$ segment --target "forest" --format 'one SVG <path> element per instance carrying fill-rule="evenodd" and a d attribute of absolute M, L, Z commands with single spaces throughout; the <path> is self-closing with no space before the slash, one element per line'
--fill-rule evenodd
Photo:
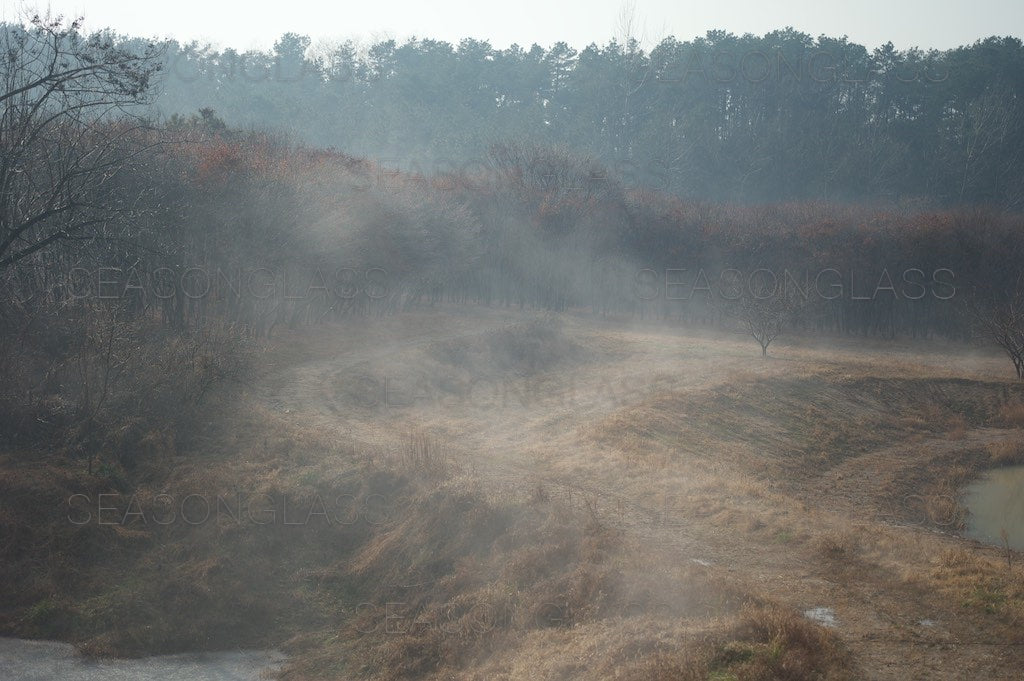
<path fill-rule="evenodd" d="M 1022 92 L 1024 88 L 1024 51 L 1020 39 L 992 37 L 946 51 L 861 46 L 842 37 L 812 36 L 788 28 L 759 36 L 714 32 L 685 42 L 669 36 L 646 51 L 631 37 L 576 51 L 565 44 L 497 49 L 469 38 L 456 45 L 424 39 L 370 44 L 316 44 L 303 35 L 283 34 L 271 52 L 220 50 L 203 44 L 165 44 L 165 79 L 154 104 L 163 116 L 188 115 L 209 106 L 232 127 L 281 130 L 306 144 L 384 160 L 404 172 L 479 172 L 494 138 L 569 148 L 595 159 L 632 189 L 648 187 L 692 199 L 752 202 L 806 200 L 851 201 L 931 207 L 981 203 L 1011 210 L 1021 208 Z"/>

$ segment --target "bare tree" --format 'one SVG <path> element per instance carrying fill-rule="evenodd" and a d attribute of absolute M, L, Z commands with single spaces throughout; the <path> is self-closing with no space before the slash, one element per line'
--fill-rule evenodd
<path fill-rule="evenodd" d="M 159 54 L 151 43 L 131 48 L 118 45 L 110 36 L 80 34 L 81 20 L 69 22 L 35 16 L 25 25 L 0 24 L 0 177 L 0 271 L 60 240 L 94 237 L 111 228 L 114 219 L 132 206 L 116 189 L 117 179 L 139 151 L 139 129 L 143 126 L 133 109 L 147 103 L 153 78 L 160 68 Z"/>
<path fill-rule="evenodd" d="M 975 291 L 968 302 L 971 313 L 981 333 L 1001 348 L 1009 357 L 1013 363 L 1018 379 L 1024 379 L 1024 275 L 1018 277 L 1016 285 L 1012 291 L 986 294 Z"/>
<path fill-rule="evenodd" d="M 985 178 L 986 170 L 997 177 L 1012 170 L 1019 161 L 1021 156 L 1019 148 L 1012 144 L 1013 131 L 1020 127 L 1022 117 L 1021 110 L 1012 89 L 1001 84 L 995 84 L 986 88 L 985 92 L 966 107 L 959 130 L 954 133 L 959 145 L 960 163 L 961 167 L 958 198 L 963 201 L 973 187 Z M 1020 198 L 1011 194 L 1009 200 Z"/>
<path fill-rule="evenodd" d="M 795 320 L 800 308 L 800 294 L 789 287 L 768 270 L 755 270 L 742 285 L 738 286 L 730 308 L 731 313 L 738 318 L 742 326 L 758 343 L 762 350 L 762 357 L 766 357 L 768 347 L 782 332 L 787 324 Z M 771 276 L 753 276 L 761 272 Z"/>

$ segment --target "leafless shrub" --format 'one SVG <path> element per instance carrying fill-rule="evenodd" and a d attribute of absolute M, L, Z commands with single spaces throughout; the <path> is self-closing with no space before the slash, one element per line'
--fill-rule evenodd
<path fill-rule="evenodd" d="M 1001 348 L 1012 361 L 1018 379 L 1024 379 L 1024 278 L 1019 277 L 1013 290 L 984 293 L 977 290 L 968 300 L 968 305 L 980 333 Z"/>
<path fill-rule="evenodd" d="M 125 462 L 158 442 L 162 448 L 188 434 L 196 414 L 209 392 L 220 382 L 246 379 L 252 354 L 242 332 L 235 326 L 212 322 L 196 330 L 177 331 L 164 328 L 152 318 L 131 315 L 121 306 L 84 302 L 51 310 L 47 321 L 27 321 L 21 329 L 0 335 L 4 357 L 19 357 L 18 363 L 6 362 L 0 365 L 4 380 L 0 395 L 0 419 L 5 424 L 4 440 L 31 444 L 36 447 L 56 447 L 85 460 L 90 471 L 98 457 Z"/>

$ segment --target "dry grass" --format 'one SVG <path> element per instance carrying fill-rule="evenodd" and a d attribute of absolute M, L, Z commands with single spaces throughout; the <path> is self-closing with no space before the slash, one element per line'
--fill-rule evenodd
<path fill-rule="evenodd" d="M 905 576 L 909 581 L 926 585 L 942 594 L 966 617 L 984 617 L 985 626 L 974 632 L 974 638 L 991 643 L 1024 644 L 1024 636 L 1019 625 L 1024 619 L 1024 576 L 1019 567 L 1008 567 L 1007 562 L 994 552 L 983 554 L 960 547 L 948 549 L 930 560 L 927 571 L 912 571 Z"/>
<path fill-rule="evenodd" d="M 501 354 L 509 372 L 579 371 L 583 388 L 598 391 L 640 369 L 645 376 L 668 376 L 647 394 L 627 393 L 625 398 L 558 407 L 515 405 L 496 414 L 418 404 L 383 421 L 376 413 L 285 414 L 254 398 L 219 416 L 224 428 L 199 439 L 211 446 L 196 459 L 146 463 L 133 474 L 141 509 L 153 510 L 160 490 L 227 494 L 240 488 L 306 510 L 315 499 L 351 498 L 374 522 L 308 528 L 229 523 L 189 527 L 95 527 L 59 532 L 33 548 L 16 529 L 29 523 L 16 507 L 1 507 L 0 526 L 26 561 L 5 567 L 13 597 L 0 615 L 7 632 L 78 639 L 94 652 L 132 653 L 241 645 L 283 645 L 293 655 L 286 679 L 381 678 L 510 679 L 825 679 L 870 678 L 881 666 L 857 642 L 880 624 L 923 612 L 962 634 L 982 628 L 1000 642 L 1014 641 L 1012 626 L 1023 613 L 1020 577 L 996 551 L 974 548 L 947 534 L 958 489 L 984 467 L 1014 462 L 1022 449 L 988 428 L 1004 422 L 1020 391 L 1012 384 L 958 378 L 902 359 L 897 373 L 881 379 L 870 361 L 838 367 L 809 352 L 788 364 L 786 346 L 775 360 L 732 375 L 720 370 L 748 348 L 700 340 L 686 347 L 678 338 L 633 332 L 599 337 L 601 351 L 623 365 L 571 365 L 572 353 L 548 352 L 569 335 L 516 327 L 510 334 L 472 335 L 473 341 L 411 351 L 412 358 L 428 357 L 427 374 L 459 373 Z M 17 500 L 62 479 L 50 496 L 78 490 L 120 492 L 113 504 L 126 509 L 130 497 L 114 478 L 35 469 L 0 477 L 0 495 Z M 842 625 L 828 630 L 800 615 L 802 608 L 835 604 Z M 630 352 L 652 345 L 681 366 L 656 361 L 630 363 Z M 336 435 L 350 430 L 375 443 L 366 455 Z M 46 556 L 46 545 L 68 546 L 60 561 Z M 309 342 L 318 357 L 330 357 L 332 345 Z M 393 367 L 408 364 L 409 354 L 386 357 Z M 574 343 L 585 323 L 572 321 Z M 44 513 L 49 501 L 24 513 Z"/>
<path fill-rule="evenodd" d="M 871 585 L 878 595 L 871 605 L 881 611 L 914 603 L 932 617 L 956 622 L 965 637 L 984 630 L 987 642 L 1004 643 L 1018 640 L 1008 625 L 1021 617 L 1018 580 L 1009 576 L 1007 559 L 999 550 L 965 551 L 958 560 L 971 560 L 955 569 L 931 561 L 961 540 L 950 535 L 965 526 L 966 510 L 960 504 L 961 490 L 985 468 L 1019 462 L 1023 451 L 1018 438 L 989 428 L 1006 424 L 1021 387 L 1010 383 L 921 376 L 918 369 L 890 378 L 876 378 L 866 366 L 863 375 L 852 371 L 756 379 L 744 391 L 734 383 L 705 390 L 667 392 L 605 418 L 589 433 L 592 441 L 630 461 L 667 457 L 657 476 L 678 482 L 683 500 L 676 508 L 695 525 L 714 528 L 742 542 L 761 544 L 759 551 L 785 550 L 793 556 L 793 565 L 818 564 L 831 582 Z M 723 670 L 721 678 L 783 678 L 760 661 L 742 672 Z M 683 673 L 662 659 L 649 672 L 655 676 Z M 745 487 L 746 503 L 732 495 Z"/>
<path fill-rule="evenodd" d="M 398 451 L 395 457 L 398 468 L 403 472 L 418 476 L 425 476 L 437 479 L 446 477 L 449 473 L 453 464 L 450 448 L 433 435 L 427 432 L 418 431 L 409 433 L 406 437 L 404 447 Z"/>
<path fill-rule="evenodd" d="M 852 377 L 821 375 L 791 378 L 758 379 L 746 386 L 732 384 L 700 392 L 667 392 L 613 415 L 592 431 L 594 442 L 634 452 L 652 441 L 688 455 L 701 456 L 710 451 L 719 453 L 735 449 L 728 445 L 739 442 L 757 449 L 760 460 L 799 474 L 830 467 L 852 455 L 898 441 L 942 433 L 951 439 L 962 439 L 972 423 L 977 425 L 993 417 L 991 398 L 1002 386 L 943 379 Z M 740 462 L 747 467 L 757 464 L 749 460 Z"/>
<path fill-rule="evenodd" d="M 835 531 L 824 533 L 816 537 L 814 541 L 814 547 L 817 553 L 829 561 L 846 562 L 854 560 L 858 554 L 860 549 L 859 540 L 854 533 L 847 531 Z"/>
<path fill-rule="evenodd" d="M 775 606 L 749 606 L 722 631 L 710 634 L 696 645 L 683 646 L 681 650 L 670 652 L 659 651 L 637 666 L 626 678 L 665 680 L 673 679 L 727 681 L 837 681 L 856 678 L 850 657 L 834 634 L 810 622 L 798 613 Z"/>
<path fill-rule="evenodd" d="M 1024 402 L 1016 401 L 1011 401 L 1000 406 L 995 419 L 995 423 L 1004 427 L 1024 427 Z"/>
<path fill-rule="evenodd" d="M 262 412 L 243 401 L 236 406 L 246 417 L 232 423 L 249 440 L 229 456 L 213 451 L 194 452 L 192 457 L 140 461 L 130 485 L 102 469 L 90 475 L 75 460 L 0 464 L 0 488 L 5 498 L 19 501 L 0 512 L 3 574 L 0 625 L 5 631 L 33 637 L 58 637 L 74 641 L 90 654 L 136 654 L 265 645 L 285 639 L 309 614 L 288 583 L 302 567 L 333 560 L 334 547 L 360 544 L 371 525 L 348 520 L 352 508 L 365 511 L 403 485 L 393 474 L 371 468 L 353 451 L 319 445 L 310 452 L 285 419 Z M 345 468 L 323 481 L 310 460 L 346 460 Z M 321 501 L 338 522 L 326 523 L 315 514 Z"/>
<path fill-rule="evenodd" d="M 525 669 L 556 637 L 574 637 L 563 653 L 591 644 L 599 667 L 610 670 L 636 664 L 647 656 L 689 649 L 708 664 L 731 639 L 721 639 L 723 623 L 733 622 L 750 595 L 715 571 L 695 564 L 652 570 L 651 565 L 671 566 L 671 559 L 630 541 L 585 505 L 568 506 L 561 496 L 544 490 L 515 499 L 498 497 L 449 463 L 450 451 L 435 437 L 413 431 L 397 461 L 361 456 L 353 449 L 328 448 L 279 415 L 251 409 L 243 401 L 238 413 L 251 413 L 245 425 L 260 427 L 242 457 L 209 456 L 194 463 L 178 461 L 173 470 L 150 467 L 151 480 L 129 492 L 110 489 L 108 481 L 89 477 L 92 494 L 111 492 L 104 504 L 150 517 L 161 511 L 160 493 L 223 499 L 235 514 L 202 524 L 87 526 L 83 529 L 54 525 L 56 542 L 81 549 L 63 554 L 64 574 L 52 560 L 44 582 L 27 567 L 43 557 L 20 539 L 7 548 L 30 563 L 9 566 L 22 597 L 5 602 L 5 627 L 22 635 L 57 636 L 77 641 L 89 654 L 133 654 L 288 643 L 295 662 L 285 674 L 288 679 L 330 679 L 358 674 L 384 679 L 419 678 L 433 674 L 472 679 L 504 655 L 513 655 Z M 232 500 L 240 487 L 247 499 L 276 500 L 304 517 L 317 501 L 346 496 L 363 509 L 382 496 L 389 506 L 371 522 L 258 525 L 245 517 Z M 82 474 L 50 468 L 0 478 L 5 494 L 18 498 L 35 493 L 41 505 L 24 511 L 34 514 L 57 505 L 55 499 L 81 489 Z M 668 649 L 663 637 L 683 622 L 692 643 L 677 641 Z M 601 631 L 600 637 L 586 643 L 575 638 L 583 631 Z M 2 519 L 6 530 L 24 523 L 21 517 Z M 756 650 L 763 649 L 760 632 L 749 632 Z M 804 655 L 786 648 L 786 665 Z M 815 663 L 826 670 L 836 663 L 822 659 Z M 714 647 L 702 648 L 704 639 L 719 641 Z M 649 635 L 662 641 L 648 649 Z M 749 635 L 737 628 L 736 641 Z"/>
<path fill-rule="evenodd" d="M 335 678 L 339 672 L 373 668 L 375 678 L 401 679 L 440 674 L 456 678 L 476 678 L 477 667 L 489 668 L 493 656 L 528 660 L 553 638 L 594 627 L 615 644 L 597 653 L 597 666 L 621 664 L 622 647 L 642 645 L 631 633 L 638 622 L 658 622 L 662 630 L 681 618 L 709 632 L 717 626 L 717 617 L 733 614 L 747 597 L 708 570 L 693 565 L 669 574 L 649 569 L 662 560 L 635 546 L 624 547 L 620 534 L 548 498 L 496 506 L 453 482 L 416 497 L 400 521 L 384 529 L 343 568 L 319 575 L 322 584 L 354 583 L 366 603 L 343 622 L 343 635 L 334 640 L 325 636 L 304 641 L 309 647 L 285 677 L 289 679 Z M 530 678 L 545 677 L 534 667 Z"/>
<path fill-rule="evenodd" d="M 947 420 L 947 437 L 954 440 L 960 440 L 964 438 L 969 427 L 967 419 L 963 414 L 953 413 Z"/>
<path fill-rule="evenodd" d="M 1024 436 L 1017 436 L 1006 440 L 995 442 L 989 445 L 988 450 L 990 457 L 991 465 L 997 467 L 1024 464 Z"/>

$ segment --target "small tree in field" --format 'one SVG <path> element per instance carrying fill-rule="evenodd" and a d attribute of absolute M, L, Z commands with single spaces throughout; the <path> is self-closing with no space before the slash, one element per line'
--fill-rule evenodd
<path fill-rule="evenodd" d="M 1021 276 L 1012 291 L 985 294 L 975 291 L 968 304 L 972 315 L 981 334 L 999 346 L 1011 359 L 1018 379 L 1024 379 L 1024 275 Z"/>
<path fill-rule="evenodd" d="M 760 345 L 763 357 L 767 356 L 767 349 L 772 342 L 782 331 L 785 320 L 785 309 L 773 298 L 765 300 L 745 300 L 741 312 L 741 317 L 749 333 Z"/>
<path fill-rule="evenodd" d="M 741 325 L 760 345 L 763 357 L 767 356 L 768 347 L 783 331 L 786 325 L 795 319 L 800 307 L 798 294 L 788 288 L 767 270 L 761 270 L 770 276 L 750 276 L 743 286 L 737 287 L 737 295 L 733 301 L 730 312 L 739 320 Z"/>

